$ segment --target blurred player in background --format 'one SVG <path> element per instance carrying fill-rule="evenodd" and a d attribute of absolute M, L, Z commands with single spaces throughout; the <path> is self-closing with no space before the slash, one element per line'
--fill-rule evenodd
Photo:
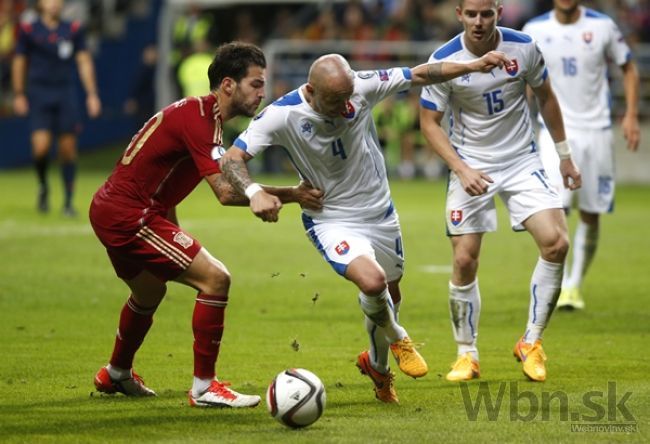
<path fill-rule="evenodd" d="M 483 233 L 496 230 L 495 196 L 500 196 L 509 211 L 513 230 L 527 230 L 535 240 L 540 254 L 531 279 L 529 319 L 524 335 L 515 345 L 515 356 L 523 362 L 524 373 L 533 381 L 542 381 L 546 379 L 545 356 L 541 345 L 542 335 L 559 296 L 563 265 L 569 246 L 566 222 L 559 194 L 548 183 L 536 148 L 525 88 L 529 85 L 538 99 L 540 111 L 562 158 L 560 169 L 565 185 L 574 189 L 580 186 L 580 175 L 572 159 L 565 135 L 559 104 L 552 90 L 541 53 L 530 36 L 507 28 L 497 28 L 496 24 L 502 13 L 501 0 L 460 0 L 455 12 L 465 31 L 434 51 L 429 61 L 470 61 L 494 49 L 505 52 L 511 60 L 504 70 L 471 74 L 443 83 L 424 88 L 421 95 L 421 127 L 427 140 L 447 164 L 450 170 L 446 207 L 446 224 L 453 251 L 453 272 L 449 286 L 449 301 L 453 332 L 458 348 L 458 357 L 447 377 L 451 381 L 467 380 L 480 377 L 479 356 L 476 342 L 480 312 L 480 296 L 477 275 Z M 446 109 L 450 111 L 451 133 L 449 137 L 440 125 Z"/>
<path fill-rule="evenodd" d="M 353 72 L 345 58 L 337 54 L 323 55 L 312 64 L 307 83 L 276 101 L 259 113 L 221 159 L 223 173 L 236 189 L 249 195 L 251 210 L 264 220 L 277 220 L 280 202 L 252 182 L 245 163 L 274 144 L 285 148 L 301 178 L 325 192 L 322 211 L 304 210 L 302 218 L 309 239 L 338 274 L 353 282 L 359 288 L 359 303 L 365 316 L 365 325 L 370 338 L 370 350 L 362 352 L 357 358 L 357 367 L 373 380 L 376 397 L 383 402 L 398 402 L 388 362 L 389 348 L 403 373 L 415 378 L 424 376 L 428 370 L 427 364 L 415 348 L 405 329 L 397 322 L 401 296 L 399 283 L 403 273 L 404 260 L 399 219 L 391 199 L 385 166 L 372 117 L 372 107 L 387 96 L 409 88 L 443 81 L 464 74 L 481 70 L 488 71 L 508 60 L 502 53 L 491 53 L 468 64 L 452 63 L 437 63 L 410 68 Z"/>
<path fill-rule="evenodd" d="M 101 104 L 97 91 L 94 66 L 91 55 L 87 49 L 83 30 L 78 22 L 68 22 L 61 19 L 63 0 L 38 0 L 39 17 L 35 22 L 21 25 L 12 68 L 12 81 L 14 96 L 14 110 L 17 116 L 30 115 L 32 153 L 39 184 L 37 209 L 44 213 L 49 211 L 49 190 L 47 176 L 50 149 L 54 135 L 58 136 L 57 142 L 65 193 L 63 211 L 66 216 L 75 216 L 76 212 L 73 206 L 73 196 L 76 172 L 77 152 L 77 134 L 80 129 L 80 118 L 77 102 L 74 68 L 76 64 L 83 87 L 86 93 L 86 108 L 91 119 L 100 115 Z"/>
<path fill-rule="evenodd" d="M 583 186 L 576 194 L 567 189 L 562 193 L 564 208 L 569 211 L 573 198 L 577 196 L 580 218 L 574 237 L 571 267 L 566 266 L 558 308 L 581 309 L 585 306 L 580 291 L 583 279 L 594 257 L 598 243 L 600 214 L 613 211 L 615 183 L 614 151 L 608 80 L 608 61 L 612 61 L 622 70 L 626 107 L 622 122 L 622 130 L 630 152 L 638 149 L 640 138 L 638 115 L 639 89 L 639 74 L 629 48 L 616 24 L 608 16 L 579 5 L 580 0 L 554 0 L 554 9 L 532 20 L 525 25 L 524 30 L 535 38 L 543 52 L 553 87 L 557 93 L 567 130 L 567 137 L 574 149 L 574 158 L 583 175 Z M 538 139 L 543 162 L 552 184 L 562 191 L 561 178 L 557 173 L 558 160 L 548 130 L 542 128 Z"/>
<path fill-rule="evenodd" d="M 266 61 L 262 51 L 252 44 L 232 43 L 219 47 L 208 70 L 211 91 L 209 95 L 183 99 L 168 106 L 153 116 L 133 138 L 107 181 L 96 193 L 90 206 L 90 220 L 96 234 L 106 248 L 116 273 L 130 288 L 131 294 L 122 310 L 112 356 L 108 365 L 100 369 L 94 380 L 97 390 L 107 393 L 121 392 L 128 396 L 151 396 L 156 395 L 132 369 L 133 359 L 153 322 L 153 315 L 166 292 L 166 282 L 172 280 L 198 289 L 192 321 L 194 337 L 194 381 L 189 394 L 189 405 L 201 407 L 251 407 L 259 404 L 260 396 L 239 394 L 215 378 L 215 368 L 224 326 L 224 316 L 228 300 L 230 277 L 228 270 L 190 235 L 179 227 L 174 208 L 205 178 L 222 204 L 246 205 L 249 201 L 221 179 L 218 159 L 222 152 L 222 123 L 238 115 L 252 116 L 264 97 Z M 302 185 L 294 187 L 266 187 L 267 191 L 277 196 L 282 202 L 296 202 L 315 210 L 321 208 L 320 192 Z"/>

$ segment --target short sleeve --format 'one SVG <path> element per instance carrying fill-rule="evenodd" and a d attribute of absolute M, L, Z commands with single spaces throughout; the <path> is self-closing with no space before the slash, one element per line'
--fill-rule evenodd
<path fill-rule="evenodd" d="M 355 87 L 358 93 L 362 95 L 368 100 L 371 107 L 382 100 L 389 96 L 399 92 L 408 90 L 411 86 L 412 74 L 410 68 L 401 67 L 396 68 L 362 71 L 355 72 Z"/>
<path fill-rule="evenodd" d="M 625 40 L 621 31 L 613 20 L 609 19 L 607 21 L 609 29 L 609 39 L 606 48 L 607 56 L 615 63 L 619 66 L 622 66 L 630 60 L 632 56 L 631 51 Z"/>
<path fill-rule="evenodd" d="M 283 145 L 283 141 L 280 139 L 279 130 L 282 126 L 283 118 L 282 120 L 283 113 L 273 105 L 269 105 L 253 118 L 246 129 L 239 135 L 233 143 L 234 146 L 244 151 L 253 157 L 262 152 L 272 145 Z"/>
<path fill-rule="evenodd" d="M 441 83 L 432 84 L 422 88 L 420 96 L 420 106 L 423 108 L 434 111 L 439 111 L 443 112 L 447 109 L 451 90 L 451 82 L 443 82 Z M 432 56 L 431 56 L 428 63 L 434 63 L 441 62 L 444 60 L 439 60 Z"/>
<path fill-rule="evenodd" d="M 533 88 L 541 86 L 548 76 L 548 71 L 541 50 L 534 40 L 527 48 L 527 56 L 528 68 L 524 77 L 527 83 Z"/>
<path fill-rule="evenodd" d="M 182 143 L 186 146 L 195 164 L 200 175 L 205 176 L 221 172 L 218 161 L 216 159 L 220 156 L 212 154 L 220 154 L 222 147 L 215 140 L 215 134 L 221 130 L 215 126 L 221 123 L 200 114 L 198 99 L 186 99 L 185 105 L 175 114 L 175 118 L 180 120 L 180 123 L 183 127 L 182 133 L 183 137 Z"/>
<path fill-rule="evenodd" d="M 86 50 L 87 48 L 85 36 L 85 30 L 78 21 L 71 22 L 71 36 L 73 43 L 75 53 Z"/>
<path fill-rule="evenodd" d="M 29 35 L 31 31 L 31 24 L 21 24 L 18 28 L 18 33 L 15 48 L 15 53 L 22 55 L 27 55 L 29 48 Z"/>

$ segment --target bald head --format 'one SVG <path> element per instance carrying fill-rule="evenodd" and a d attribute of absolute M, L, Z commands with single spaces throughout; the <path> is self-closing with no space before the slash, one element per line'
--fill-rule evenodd
<path fill-rule="evenodd" d="M 327 88 L 336 85 L 344 87 L 353 85 L 353 72 L 345 58 L 338 54 L 327 54 L 314 61 L 309 71 L 308 82 L 318 88 L 323 87 Z"/>
<path fill-rule="evenodd" d="M 333 117 L 345 111 L 345 107 L 348 100 L 352 94 L 354 89 L 354 73 L 345 58 L 338 54 L 327 54 L 314 61 L 309 72 L 307 89 L 313 99 L 311 103 L 315 110 L 322 114 Z"/>

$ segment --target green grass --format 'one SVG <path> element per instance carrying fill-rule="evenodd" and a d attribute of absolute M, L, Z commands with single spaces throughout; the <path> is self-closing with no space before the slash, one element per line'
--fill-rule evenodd
<path fill-rule="evenodd" d="M 305 367 L 320 376 L 327 388 L 327 407 L 323 417 L 311 427 L 294 432 L 277 424 L 262 406 L 242 411 L 190 409 L 185 398 L 192 378 L 191 319 L 194 291 L 174 283 L 155 317 L 155 323 L 136 359 L 136 369 L 160 395 L 154 399 L 131 399 L 93 394 L 92 375 L 109 359 L 119 312 L 128 294 L 125 286 L 116 278 L 103 249 L 91 231 L 85 215 L 90 198 L 112 167 L 119 152 L 110 150 L 83 157 L 76 200 L 82 217 L 69 221 L 57 212 L 61 197 L 57 170 L 52 171 L 52 213 L 43 217 L 34 211 L 35 181 L 31 170 L 0 172 L 0 332 L 2 356 L 0 363 L 0 441 L 5 442 L 361 442 L 568 442 L 647 442 L 650 414 L 648 338 L 650 319 L 650 256 L 648 187 L 620 186 L 615 215 L 604 217 L 599 253 L 584 286 L 587 311 L 555 314 L 545 336 L 549 378 L 544 384 L 527 383 L 510 351 L 525 326 L 528 303 L 528 283 L 537 255 L 531 236 L 509 230 L 506 216 L 500 212 L 500 230 L 485 239 L 479 276 L 483 303 L 480 339 L 482 378 L 495 398 L 502 382 L 506 390 L 498 419 L 492 421 L 483 407 L 475 421 L 469 420 L 459 385 L 447 383 L 443 377 L 456 353 L 447 313 L 447 272 L 430 273 L 428 266 L 449 266 L 451 254 L 443 223 L 444 183 L 392 182 L 393 195 L 401 217 L 407 260 L 401 321 L 416 341 L 425 343 L 420 350 L 430 365 L 430 374 L 419 381 L 396 375 L 401 406 L 388 406 L 375 402 L 369 381 L 357 373 L 353 360 L 368 344 L 353 285 L 337 276 L 310 245 L 303 233 L 296 206 L 285 206 L 279 224 L 263 224 L 245 208 L 222 208 L 203 183 L 179 209 L 180 222 L 229 268 L 233 281 L 218 369 L 219 378 L 232 381 L 235 389 L 262 395 L 275 374 L 288 367 Z M 558 401 L 529 421 L 510 419 L 510 407 L 523 418 L 528 412 L 526 397 L 511 406 L 509 390 L 530 391 L 541 400 L 542 393 L 566 392 L 569 412 L 594 416 L 582 398 L 592 391 L 607 392 L 608 381 L 616 382 L 617 400 L 632 392 L 625 405 L 635 417 L 638 433 L 571 433 L 571 421 L 562 420 Z M 606 411 L 608 396 L 591 398 Z M 294 183 L 294 177 L 268 179 L 278 183 Z M 467 387 L 474 398 L 480 385 L 474 382 Z M 298 352 L 290 346 L 295 339 L 300 345 Z M 616 422 L 626 422 L 619 412 Z"/>

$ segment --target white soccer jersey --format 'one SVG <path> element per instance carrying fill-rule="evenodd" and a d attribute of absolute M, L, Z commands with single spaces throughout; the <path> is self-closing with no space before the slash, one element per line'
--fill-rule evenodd
<path fill-rule="evenodd" d="M 420 104 L 425 108 L 438 111 L 450 110 L 450 141 L 461 157 L 466 157 L 491 164 L 514 158 L 520 154 L 535 150 L 533 129 L 525 92 L 526 83 L 536 88 L 543 83 L 547 75 L 541 53 L 532 39 L 527 34 L 498 26 L 499 42 L 496 50 L 504 52 L 513 62 L 506 68 L 493 70 L 489 73 L 471 73 L 446 82 L 427 86 L 422 91 Z M 428 62 L 476 60 L 477 56 L 466 49 L 461 33 L 434 52 Z"/>
<path fill-rule="evenodd" d="M 611 60 L 618 65 L 624 65 L 631 57 L 631 52 L 616 24 L 608 16 L 584 7 L 580 7 L 580 19 L 571 25 L 558 22 L 553 11 L 549 12 L 529 21 L 523 29 L 535 39 L 541 48 L 549 70 L 551 83 L 561 106 L 565 126 L 580 129 L 589 128 L 600 129 L 611 126 L 610 111 L 610 95 L 607 77 L 607 59 Z"/>
<path fill-rule="evenodd" d="M 392 211 L 392 206 L 386 171 L 371 111 L 376 103 L 388 96 L 411 86 L 411 71 L 407 68 L 394 68 L 389 70 L 363 71 L 355 73 L 354 91 L 348 102 L 348 113 L 335 118 L 326 117 L 315 112 L 307 102 L 300 87 L 289 93 L 268 106 L 254 118 L 247 129 L 235 140 L 234 145 L 254 156 L 273 145 L 279 145 L 285 149 L 301 178 L 324 191 L 323 209 L 319 212 L 304 210 L 315 221 L 338 221 L 361 222 L 381 219 Z"/>

